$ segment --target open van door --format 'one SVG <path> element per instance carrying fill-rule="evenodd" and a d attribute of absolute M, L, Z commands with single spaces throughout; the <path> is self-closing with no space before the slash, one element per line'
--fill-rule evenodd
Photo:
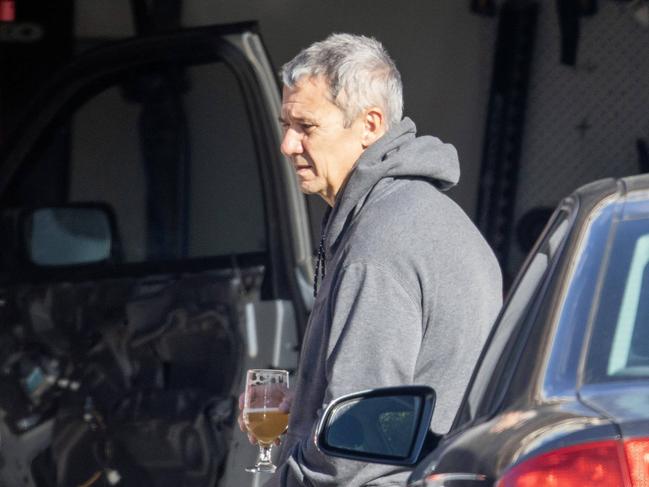
<path fill-rule="evenodd" d="M 254 22 L 200 28 L 118 42 L 86 53 L 52 78 L 1 150 L 0 169 L 0 442 L 0 485 L 46 486 L 71 485 L 175 486 L 254 485 L 259 480 L 242 471 L 256 456 L 236 427 L 237 401 L 245 368 L 296 368 L 300 341 L 310 306 L 311 244 L 307 211 L 292 170 L 279 153 L 279 94 L 276 80 Z"/>

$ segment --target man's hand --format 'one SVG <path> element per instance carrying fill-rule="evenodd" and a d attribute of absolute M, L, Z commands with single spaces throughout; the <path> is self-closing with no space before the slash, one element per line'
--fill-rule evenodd
<path fill-rule="evenodd" d="M 248 431 L 243 418 L 243 412 L 245 401 L 245 393 L 241 393 L 239 397 L 239 408 L 238 423 L 240 428 L 242 432 L 246 433 L 251 444 L 257 444 L 256 438 L 250 433 Z"/>
<path fill-rule="evenodd" d="M 285 391 L 285 393 L 281 403 L 279 404 L 278 409 L 282 412 L 289 414 L 291 410 L 294 397 L 294 393 L 291 389 Z"/>
<path fill-rule="evenodd" d="M 257 440 L 247 429 L 243 416 L 243 411 L 245 407 L 245 393 L 241 393 L 239 397 L 239 408 L 238 423 L 241 431 L 247 434 L 250 443 L 257 444 Z M 278 407 L 279 410 L 286 413 L 290 413 L 294 395 L 292 390 L 288 390 L 282 386 L 282 389 L 278 389 L 277 392 L 282 394 L 281 402 Z M 276 445 L 280 445 L 280 438 L 274 441 Z M 254 390 L 250 393 L 254 395 Z M 254 404 L 254 397 L 252 401 Z"/>

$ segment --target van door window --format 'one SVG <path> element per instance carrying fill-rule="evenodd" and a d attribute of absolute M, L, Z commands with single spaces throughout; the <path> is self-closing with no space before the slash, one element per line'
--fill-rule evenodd
<path fill-rule="evenodd" d="M 40 196 L 31 191 L 35 204 L 95 201 L 108 203 L 116 214 L 124 262 L 133 263 L 264 252 L 267 244 L 263 197 L 258 157 L 246 107 L 237 79 L 224 62 L 196 65 L 157 65 L 136 73 L 125 73 L 108 86 L 84 102 L 64 120 L 25 177 L 36 181 L 21 181 L 23 189 L 37 187 L 47 182 L 49 186 L 56 185 L 58 190 L 49 189 L 49 201 L 39 201 Z M 56 154 L 57 177 L 39 166 L 50 166 Z M 20 196 L 21 204 L 31 204 L 28 190 Z"/>

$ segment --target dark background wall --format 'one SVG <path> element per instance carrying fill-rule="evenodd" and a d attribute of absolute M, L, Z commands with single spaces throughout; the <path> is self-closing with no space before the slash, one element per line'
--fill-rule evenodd
<path fill-rule="evenodd" d="M 334 32 L 352 32 L 373 36 L 382 41 L 395 60 L 403 76 L 405 92 L 405 114 L 416 121 L 420 133 L 435 135 L 457 147 L 462 167 L 461 183 L 449 193 L 482 228 L 510 276 L 515 273 L 551 210 L 561 198 L 583 183 L 605 177 L 619 177 L 649 170 L 649 91 L 645 87 L 649 74 L 649 2 L 614 0 L 404 0 L 183 0 L 179 25 L 188 27 L 256 19 L 276 69 L 304 47 Z M 131 0 L 67 0 L 55 9 L 40 7 L 38 0 L 23 0 L 17 3 L 17 13 L 26 12 L 47 27 L 58 26 L 66 32 L 56 45 L 43 40 L 40 45 L 13 46 L 10 57 L 0 51 L 0 66 L 5 69 L 4 84 L 0 89 L 0 109 L 21 107 L 14 102 L 32 88 L 32 81 L 48 79 L 40 74 L 27 81 L 26 73 L 47 73 L 71 52 L 74 39 L 78 49 L 91 45 L 97 39 L 107 40 L 132 36 L 136 33 Z M 533 24 L 514 23 L 510 33 L 522 30 L 503 43 L 497 55 L 497 42 L 505 8 L 524 9 L 531 6 L 536 7 Z M 471 4 L 496 4 L 499 16 L 476 16 Z M 509 86 L 499 98 L 493 96 L 493 74 Z M 493 117 L 503 103 L 510 103 L 505 111 L 516 116 Z M 530 49 L 512 49 L 516 36 Z M 525 77 L 525 89 L 516 94 L 516 82 Z M 0 137 L 12 120 L 0 120 Z M 493 64 L 496 57 L 524 58 Z"/>
<path fill-rule="evenodd" d="M 420 134 L 432 134 L 457 146 L 462 166 L 462 183 L 450 194 L 472 217 L 475 210 L 483 131 L 490 79 L 497 18 L 479 16 L 471 13 L 468 0 L 410 0 L 399 2 L 386 0 L 185 0 L 182 15 L 182 26 L 194 26 L 254 19 L 259 21 L 261 31 L 274 64 L 278 68 L 301 49 L 333 32 L 351 32 L 372 36 L 382 41 L 395 60 L 404 80 L 405 114 L 415 120 Z M 133 35 L 134 27 L 128 0 L 82 0 L 76 4 L 76 35 L 81 38 L 102 37 L 117 37 Z"/>

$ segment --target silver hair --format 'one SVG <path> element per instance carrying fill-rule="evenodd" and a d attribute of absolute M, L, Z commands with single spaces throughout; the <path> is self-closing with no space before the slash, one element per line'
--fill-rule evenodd
<path fill-rule="evenodd" d="M 327 81 L 332 102 L 343 111 L 346 126 L 350 125 L 363 110 L 375 106 L 379 107 L 384 111 L 388 128 L 402 119 L 403 101 L 401 76 L 394 63 L 380 42 L 375 39 L 359 35 L 345 34 L 332 34 L 323 41 L 317 42 L 306 48 L 282 67 L 280 74 L 284 85 L 292 88 L 304 77 L 323 77 Z"/>

